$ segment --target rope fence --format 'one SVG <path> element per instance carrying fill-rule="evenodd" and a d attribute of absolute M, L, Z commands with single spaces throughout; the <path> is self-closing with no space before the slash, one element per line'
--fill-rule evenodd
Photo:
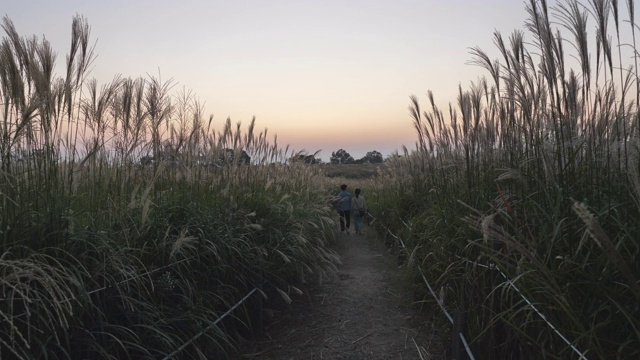
<path fill-rule="evenodd" d="M 255 292 L 259 290 L 258 287 L 255 287 L 245 295 L 240 301 L 235 304 L 211 324 L 201 331 L 201 332 L 194 336 L 170 354 L 164 357 L 163 360 L 167 360 L 172 358 L 190 345 L 196 340 L 217 325 L 221 321 L 235 310 L 239 306 L 249 299 Z M 152 274 L 179 264 L 192 259 L 196 257 L 196 255 L 190 257 L 141 274 L 121 281 L 117 283 L 93 290 L 86 294 L 89 295 L 100 292 L 105 290 L 142 277 L 151 275 Z M 70 299 L 66 299 L 60 302 L 70 301 Z"/>
<path fill-rule="evenodd" d="M 217 325 L 221 321 L 235 310 L 239 306 L 248 300 L 259 288 L 256 286 L 251 290 L 239 301 L 231 307 L 223 314 L 211 324 L 205 328 L 199 333 L 194 336 L 170 354 L 165 356 L 162 360 L 167 360 L 172 358 L 190 345 L 200 337 Z M 197 257 L 196 255 L 177 261 L 132 277 L 125 279 L 114 284 L 109 285 L 87 292 L 87 295 L 92 295 L 123 284 L 152 274 L 172 267 Z M 62 299 L 56 303 L 61 304 L 74 300 L 68 298 L 66 299 Z M 20 317 L 26 315 L 26 312 L 15 316 L 16 317 Z"/>
<path fill-rule="evenodd" d="M 196 257 L 196 255 L 183 259 L 179 261 L 171 263 L 159 268 L 151 270 L 146 272 L 121 281 L 107 286 L 87 292 L 87 295 L 91 295 L 120 285 L 143 277 L 148 276 L 156 272 L 172 267 L 181 263 L 192 259 Z"/>
<path fill-rule="evenodd" d="M 471 360 L 475 360 L 475 359 L 472 354 L 471 350 L 467 341 L 462 333 L 459 333 L 459 337 L 464 346 L 466 352 L 470 358 Z"/>
<path fill-rule="evenodd" d="M 488 265 L 481 264 L 462 257 L 455 254 L 455 257 L 463 261 L 471 263 L 476 266 L 498 271 L 500 275 L 504 278 L 507 284 L 515 290 L 518 294 L 539 317 L 578 355 L 580 360 L 588 360 L 586 356 L 573 345 L 573 343 L 568 340 L 552 323 L 548 321 L 545 315 L 528 299 L 524 295 L 511 279 L 496 265 L 492 263 Z"/>
<path fill-rule="evenodd" d="M 460 321 L 456 322 L 453 316 L 451 316 L 444 306 L 444 304 L 435 293 L 425 276 L 422 268 L 418 266 L 422 279 L 436 302 L 452 325 L 453 332 L 452 337 L 452 353 L 459 353 L 456 339 L 459 339 L 463 346 L 470 360 L 476 360 L 463 333 L 457 330 L 460 328 Z M 400 237 L 395 235 L 384 223 L 380 221 L 381 226 L 385 229 L 386 233 L 399 241 L 400 245 L 400 250 L 405 252 L 409 256 L 409 251 Z M 373 215 L 367 212 L 368 215 L 375 221 L 376 219 Z M 410 226 L 403 222 L 404 225 L 411 229 Z M 455 356 L 455 358 L 460 358 L 460 356 Z"/>
<path fill-rule="evenodd" d="M 433 296 L 437 303 L 440 307 L 444 314 L 453 325 L 454 322 L 453 317 L 449 314 L 444 306 L 443 302 L 437 296 L 432 288 L 424 275 L 421 267 L 418 267 L 422 277 L 426 285 L 432 296 Z"/>
<path fill-rule="evenodd" d="M 524 295 L 511 279 L 495 264 L 491 263 L 488 265 L 469 260 L 458 255 L 453 255 L 457 258 L 463 261 L 471 263 L 475 266 L 498 271 L 508 285 L 516 291 L 517 293 L 527 304 L 546 324 L 550 328 L 578 355 L 580 360 L 589 360 L 583 352 L 582 352 L 550 322 L 549 322 L 544 314 L 529 300 Z M 454 319 L 446 310 L 442 301 L 437 296 L 424 275 L 422 268 L 418 266 L 421 275 L 425 283 L 431 294 L 438 304 L 449 321 L 454 325 Z M 387 233 L 399 241 L 401 251 L 405 251 L 408 255 L 409 252 L 401 238 L 392 233 L 390 229 L 380 221 L 380 223 Z M 470 359 L 474 359 L 467 341 L 462 333 L 459 333 L 460 338 Z M 402 223 L 408 228 L 412 230 L 411 226 L 407 224 L 403 221 Z M 375 221 L 375 217 L 369 213 L 366 213 Z"/>
<path fill-rule="evenodd" d="M 167 360 L 172 358 L 183 350 L 190 345 L 201 336 L 214 327 L 223 319 L 230 314 L 239 306 L 252 296 L 259 289 L 256 287 L 248 293 L 238 302 L 225 312 L 225 313 L 204 329 L 171 353 L 163 358 L 163 360 Z"/>
<path fill-rule="evenodd" d="M 179 264 L 197 257 L 197 255 L 193 255 L 193 256 L 168 264 L 159 268 L 148 271 L 142 274 L 137 275 L 120 281 L 114 284 L 109 285 L 96 289 L 87 292 L 86 295 L 89 296 L 126 283 L 152 274 L 169 268 Z M 73 298 L 66 298 L 56 302 L 56 304 L 63 304 L 69 302 L 73 300 Z M 26 315 L 27 311 L 13 317 L 18 318 Z M 0 301 L 5 301 L 10 299 L 4 298 L 0 298 Z"/>

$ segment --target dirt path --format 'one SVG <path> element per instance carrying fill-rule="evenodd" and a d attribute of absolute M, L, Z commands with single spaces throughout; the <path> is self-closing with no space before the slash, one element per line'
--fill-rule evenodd
<path fill-rule="evenodd" d="M 252 351 L 243 357 L 261 360 L 290 359 L 371 360 L 376 359 L 443 359 L 441 342 L 428 319 L 427 311 L 419 312 L 414 302 L 413 291 L 406 286 L 396 265 L 396 258 L 388 254 L 381 242 L 374 239 L 365 231 L 364 235 L 339 235 L 339 250 L 343 264 L 339 268 L 338 277 L 313 290 L 307 298 L 294 300 L 293 304 L 275 316 L 267 327 L 264 336 Z"/>

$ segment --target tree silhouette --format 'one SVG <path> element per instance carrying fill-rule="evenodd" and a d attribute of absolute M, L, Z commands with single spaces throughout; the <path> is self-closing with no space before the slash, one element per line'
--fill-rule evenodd
<path fill-rule="evenodd" d="M 382 163 L 383 161 L 383 157 L 381 153 L 375 150 L 368 152 L 367 153 L 362 159 L 361 159 L 363 163 Z"/>
<path fill-rule="evenodd" d="M 354 159 L 348 152 L 343 149 L 339 149 L 338 151 L 332 153 L 330 160 L 331 164 L 347 164 L 354 163 Z"/>

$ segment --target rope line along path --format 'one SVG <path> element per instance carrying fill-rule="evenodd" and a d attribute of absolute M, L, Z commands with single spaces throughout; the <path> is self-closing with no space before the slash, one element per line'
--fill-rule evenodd
<path fill-rule="evenodd" d="M 259 289 L 255 288 L 248 293 L 238 302 L 225 312 L 225 313 L 204 329 L 171 353 L 163 358 L 163 360 L 167 360 L 172 358 L 191 344 L 201 336 L 214 327 L 223 319 L 227 316 L 231 314 L 234 310 L 248 299 Z"/>
<path fill-rule="evenodd" d="M 505 280 L 508 285 L 513 288 L 528 305 L 558 336 L 578 355 L 580 360 L 589 360 L 573 343 L 569 341 L 567 337 L 562 334 L 552 323 L 548 321 L 545 315 L 528 299 L 524 295 L 511 279 L 495 264 L 484 265 L 456 255 L 457 258 L 463 261 L 471 263 L 477 266 L 489 269 L 498 271 Z"/>
<path fill-rule="evenodd" d="M 418 266 L 419 271 L 425 284 L 436 302 L 452 325 L 454 324 L 454 319 L 448 312 L 444 306 L 443 302 L 438 298 L 431 286 L 424 275 L 422 268 Z M 464 335 L 460 331 L 457 335 L 460 339 L 464 346 L 465 351 L 471 360 L 476 360 L 472 352 Z M 380 224 L 384 227 L 386 232 L 399 241 L 402 250 L 409 256 L 410 256 L 409 252 L 407 248 L 401 238 L 392 233 L 389 228 L 380 221 Z M 377 219 L 369 213 L 367 214 L 375 220 Z M 410 228 L 407 224 L 403 222 L 404 225 Z M 456 337 L 456 334 L 452 335 Z"/>
<path fill-rule="evenodd" d="M 152 274 L 190 260 L 196 257 L 196 255 L 190 257 L 168 264 L 159 268 L 154 269 L 138 275 L 133 276 L 117 282 L 113 284 L 107 285 L 87 292 L 86 295 L 89 296 L 93 294 L 99 293 L 106 290 L 129 282 Z M 55 303 L 59 304 L 63 304 L 74 300 L 74 298 L 67 298 L 59 300 Z M 17 318 L 27 315 L 27 311 L 13 316 Z M 1 298 L 0 301 L 9 300 L 5 298 Z"/>
<path fill-rule="evenodd" d="M 520 290 L 508 276 L 498 268 L 498 266 L 492 263 L 488 265 L 478 263 L 457 255 L 454 256 L 463 261 L 471 263 L 476 266 L 498 271 L 505 280 L 508 285 L 516 291 L 533 311 L 570 347 L 572 351 L 578 355 L 580 360 L 589 360 L 583 352 L 582 352 L 550 322 L 549 322 L 544 314 L 538 309 L 533 304 L 530 300 L 526 298 Z M 446 310 L 443 304 L 432 289 L 423 273 L 422 269 L 418 267 L 424 281 L 432 295 L 451 323 L 453 323 L 453 319 L 451 316 Z M 402 239 L 391 232 L 389 228 L 380 222 L 387 232 L 389 234 L 400 242 L 401 250 L 403 250 L 409 255 L 406 247 Z M 459 333 L 460 337 L 470 358 L 474 359 L 468 344 L 462 333 Z M 404 222 L 402 223 L 410 229 L 412 228 Z M 368 215 L 375 219 L 371 214 Z"/>

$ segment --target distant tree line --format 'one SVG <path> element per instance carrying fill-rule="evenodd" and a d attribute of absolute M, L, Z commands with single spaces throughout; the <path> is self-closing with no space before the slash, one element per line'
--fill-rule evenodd
<path fill-rule="evenodd" d="M 379 152 L 375 150 L 367 152 L 365 156 L 359 159 L 355 159 L 343 148 L 331 153 L 330 162 L 332 164 L 352 164 L 375 163 L 384 163 L 383 155 Z M 309 164 L 320 164 L 324 162 L 321 159 L 316 157 L 317 153 L 313 154 L 299 153 L 290 158 L 290 162 L 299 162 Z"/>
<path fill-rule="evenodd" d="M 251 164 L 251 158 L 247 152 L 243 150 L 237 150 L 226 148 L 216 153 L 207 155 L 201 154 L 194 159 L 199 165 L 210 165 L 219 166 L 232 163 L 243 164 Z M 355 159 L 343 148 L 331 153 L 330 164 L 346 164 L 383 163 L 384 159 L 382 154 L 375 150 L 367 152 L 365 156 L 359 159 Z M 180 156 L 179 152 L 175 151 L 168 143 L 158 149 L 157 156 L 147 155 L 140 158 L 141 165 L 150 165 L 160 161 L 171 163 L 182 163 L 183 161 Z M 323 163 L 322 159 L 315 157 L 319 153 L 309 154 L 301 152 L 292 156 L 289 160 L 291 162 L 299 162 L 309 164 L 319 164 Z"/>
<path fill-rule="evenodd" d="M 352 157 L 345 149 L 340 149 L 332 153 L 330 160 L 330 164 L 351 164 L 374 163 L 381 163 L 384 161 L 383 157 L 381 153 L 375 150 L 367 152 L 365 156 L 357 160 Z"/>

